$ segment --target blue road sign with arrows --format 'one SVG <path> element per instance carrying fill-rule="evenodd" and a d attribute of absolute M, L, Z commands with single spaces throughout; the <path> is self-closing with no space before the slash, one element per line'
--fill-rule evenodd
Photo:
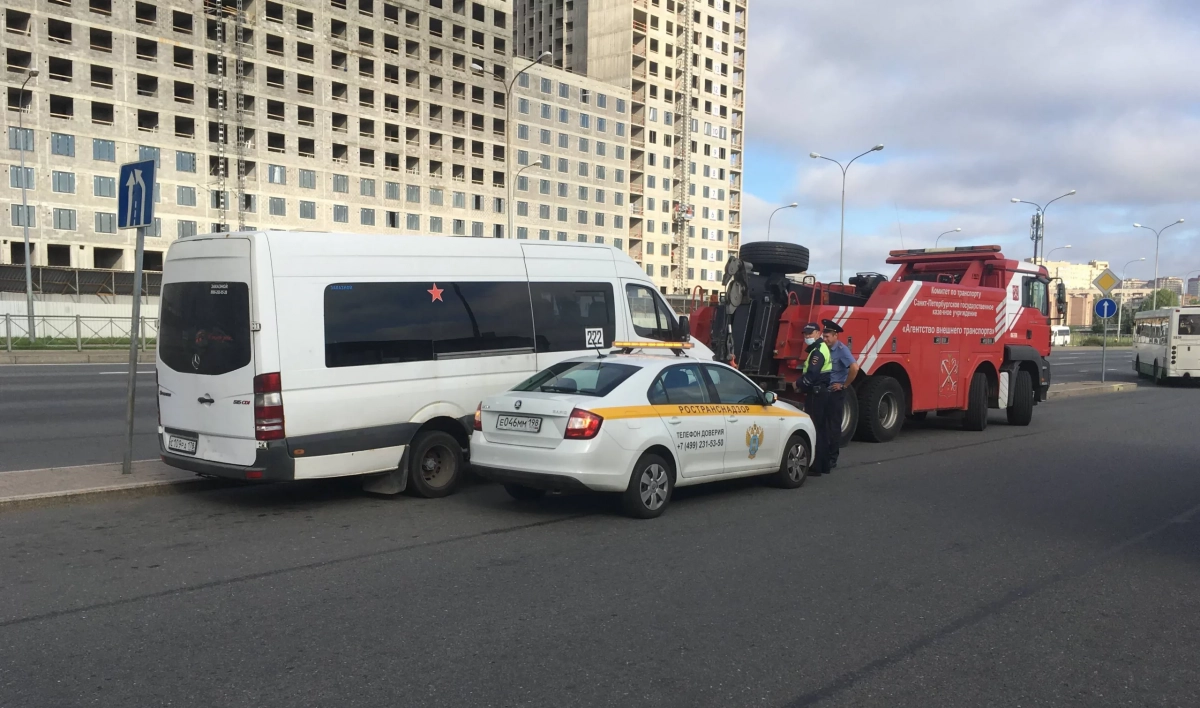
<path fill-rule="evenodd" d="M 1108 319 L 1114 317 L 1117 312 L 1117 304 L 1112 298 L 1101 298 L 1095 302 L 1094 311 L 1096 316 L 1103 319 Z"/>
<path fill-rule="evenodd" d="M 153 225 L 155 174 L 155 162 L 151 160 L 121 165 L 118 182 L 118 229 L 146 227 Z"/>

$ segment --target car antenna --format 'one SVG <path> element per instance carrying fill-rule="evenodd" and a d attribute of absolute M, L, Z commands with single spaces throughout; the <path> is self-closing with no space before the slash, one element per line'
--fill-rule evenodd
<path fill-rule="evenodd" d="M 607 356 L 601 352 L 601 348 L 598 344 L 595 348 L 595 350 L 599 359 L 603 359 Z"/>

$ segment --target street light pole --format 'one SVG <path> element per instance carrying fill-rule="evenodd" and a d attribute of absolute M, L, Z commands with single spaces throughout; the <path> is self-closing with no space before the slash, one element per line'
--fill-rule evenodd
<path fill-rule="evenodd" d="M 35 313 L 32 287 L 31 264 L 31 251 L 29 231 L 30 216 L 27 201 L 27 174 L 25 166 L 25 152 L 26 145 L 23 124 L 24 106 L 20 106 L 18 113 L 18 138 L 21 142 L 19 151 L 20 159 L 21 192 L 22 200 L 22 217 L 24 244 L 24 260 L 27 302 L 27 330 L 30 346 L 36 341 Z M 36 69 L 31 69 L 20 88 L 18 101 L 24 100 L 25 88 L 29 81 L 37 77 L 40 72 Z"/>
<path fill-rule="evenodd" d="M 961 227 L 957 227 L 953 229 L 945 232 L 944 232 L 938 236 L 935 242 L 935 248 L 937 248 L 940 241 L 940 238 L 946 235 L 953 233 L 961 232 Z"/>
<path fill-rule="evenodd" d="M 550 51 L 544 51 L 520 71 L 513 75 L 510 80 L 505 81 L 493 72 L 491 76 L 505 85 L 506 99 L 506 122 L 505 127 L 506 149 L 505 155 L 506 173 L 506 202 L 505 206 L 508 218 L 507 238 L 515 238 L 513 231 L 513 182 L 516 178 L 511 173 L 511 166 L 513 162 L 512 151 L 512 90 L 520 76 L 544 59 L 554 57 Z M 486 70 L 482 64 L 472 64 L 472 68 L 481 71 Z"/>
<path fill-rule="evenodd" d="M 513 175 L 512 179 L 515 183 L 525 171 L 532 168 L 537 167 L 548 169 L 549 165 L 549 155 L 542 155 L 537 162 L 532 162 L 528 165 L 524 166 Z M 510 214 L 509 225 L 512 230 L 513 219 Z M 511 203 L 509 206 L 515 208 L 515 203 Z M 516 238 L 515 234 L 510 238 Z"/>
<path fill-rule="evenodd" d="M 1123 296 L 1125 275 L 1128 265 L 1129 265 L 1135 262 L 1146 261 L 1145 257 L 1134 259 L 1128 262 L 1123 266 L 1121 274 L 1121 288 L 1122 292 L 1119 294 L 1118 315 L 1118 327 L 1117 336 L 1120 337 L 1121 333 L 1121 326 L 1123 307 Z"/>
<path fill-rule="evenodd" d="M 1073 189 L 1068 192 L 1047 202 L 1044 207 L 1032 202 L 1026 201 L 1015 197 L 1010 200 L 1013 203 L 1023 203 L 1035 206 L 1036 211 L 1039 215 L 1039 222 L 1038 233 L 1034 241 L 1034 263 L 1036 266 L 1038 257 L 1039 243 L 1041 244 L 1042 255 L 1042 262 L 1045 263 L 1044 238 L 1044 220 L 1045 210 L 1054 202 L 1066 197 L 1076 194 L 1076 190 Z"/>
<path fill-rule="evenodd" d="M 1184 221 L 1183 217 L 1174 222 L 1158 230 L 1136 223 L 1132 226 L 1136 228 L 1143 228 L 1151 231 L 1156 234 L 1155 266 L 1153 286 L 1153 305 L 1152 309 L 1157 309 L 1157 293 L 1159 289 L 1159 245 L 1161 236 L 1161 232 Z"/>
<path fill-rule="evenodd" d="M 844 283 L 844 227 L 845 205 L 845 195 L 846 175 L 849 168 L 856 160 L 872 152 L 884 150 L 884 144 L 877 144 L 876 146 L 852 159 L 843 166 L 839 161 L 826 157 L 815 152 L 810 152 L 810 158 L 817 159 L 823 159 L 838 165 L 842 172 L 841 216 L 839 259 L 839 281 Z"/>
<path fill-rule="evenodd" d="M 775 214 L 776 213 L 781 210 L 791 208 L 796 208 L 798 205 L 798 203 L 794 202 L 793 203 L 779 207 L 772 211 L 770 215 L 768 220 L 767 241 L 771 241 L 770 240 L 771 223 Z"/>

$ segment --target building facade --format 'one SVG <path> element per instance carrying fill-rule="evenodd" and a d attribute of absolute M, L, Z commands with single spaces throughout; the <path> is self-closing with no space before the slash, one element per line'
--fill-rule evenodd
<path fill-rule="evenodd" d="M 1052 278 L 1061 278 L 1064 284 L 1068 290 L 1085 290 L 1093 288 L 1092 281 L 1110 266 L 1107 261 L 1092 260 L 1084 264 L 1079 264 L 1066 261 L 1046 261 L 1042 262 Z"/>
<path fill-rule="evenodd" d="M 665 290 L 680 289 L 671 226 L 676 172 L 673 109 L 677 102 L 672 48 L 685 4 L 656 0 L 559 3 L 558 12 L 600 14 L 595 27 L 614 36 L 593 40 L 595 63 L 568 41 L 555 55 L 555 66 L 530 65 L 527 39 L 514 25 L 509 0 L 423 0 L 411 3 L 347 0 L 302 4 L 257 0 L 11 0 L 2 11 L 5 102 L 0 263 L 23 263 L 22 225 L 30 224 L 33 264 L 131 270 L 135 233 L 115 229 L 119 164 L 147 158 L 157 161 L 156 220 L 146 244 L 146 266 L 155 269 L 172 239 L 197 233 L 256 228 L 522 238 L 611 244 L 636 258 Z M 685 284 L 719 281 L 719 267 L 738 241 L 743 71 L 745 44 L 745 4 L 689 2 L 701 18 L 693 35 L 698 72 L 689 94 L 698 112 L 691 146 L 695 218 L 688 225 L 692 257 Z M 586 22 L 561 24 L 564 37 L 593 37 Z M 21 186 L 26 187 L 29 209 L 21 208 Z M 31 69 L 40 74 L 20 88 Z M 530 0 L 517 6 L 526 18 Z"/>
<path fill-rule="evenodd" d="M 518 0 L 515 9 L 515 40 L 518 52 L 532 57 L 549 51 L 556 66 L 631 90 L 629 253 L 667 292 L 690 292 L 697 284 L 707 289 L 719 286 L 725 258 L 738 250 L 741 234 L 741 187 L 743 160 L 747 10 L 745 0 L 559 0 Z"/>

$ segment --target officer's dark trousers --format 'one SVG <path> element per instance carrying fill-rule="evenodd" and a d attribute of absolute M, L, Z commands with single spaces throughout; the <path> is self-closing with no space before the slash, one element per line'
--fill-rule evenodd
<path fill-rule="evenodd" d="M 837 465 L 840 449 L 840 439 L 842 432 L 841 426 L 843 420 L 846 390 L 842 389 L 838 391 L 830 391 L 829 395 L 826 438 L 828 447 L 829 462 L 831 467 Z"/>
<path fill-rule="evenodd" d="M 823 474 L 830 471 L 829 444 L 830 393 L 827 387 L 823 386 L 815 390 L 807 392 L 805 396 L 805 412 L 812 418 L 817 438 L 815 444 L 815 458 L 811 470 L 812 474 Z"/>

